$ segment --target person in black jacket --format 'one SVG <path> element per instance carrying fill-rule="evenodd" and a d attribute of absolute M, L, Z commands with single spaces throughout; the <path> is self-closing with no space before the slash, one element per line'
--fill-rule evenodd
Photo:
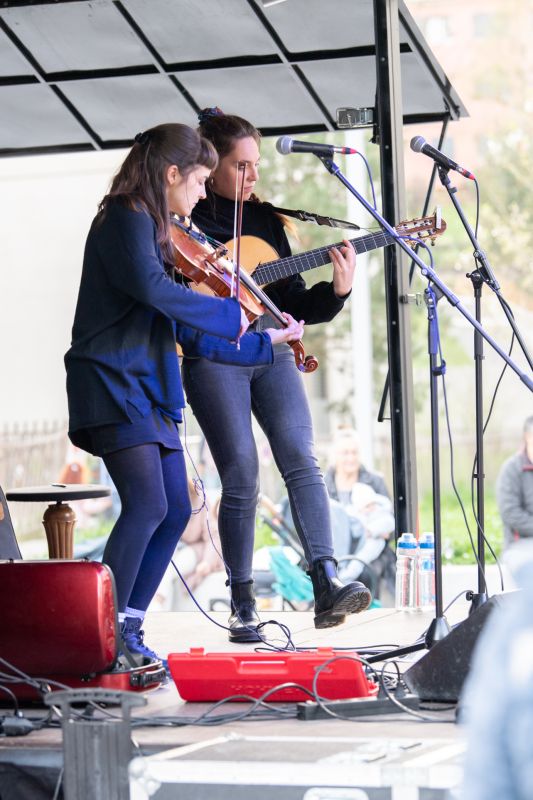
<path fill-rule="evenodd" d="M 328 496 L 314 452 L 312 421 L 302 381 L 290 347 L 275 346 L 274 363 L 266 366 L 232 367 L 223 370 L 201 358 L 184 358 L 182 372 L 187 398 L 205 436 L 221 479 L 222 491 L 219 515 L 219 531 L 232 601 L 232 612 L 229 622 L 231 641 L 252 642 L 260 638 L 256 628 L 260 621 L 255 608 L 252 572 L 256 508 L 259 488 L 258 456 L 252 430 L 252 413 L 268 438 L 277 465 L 285 482 L 297 531 L 306 555 L 315 596 L 315 626 L 322 629 L 343 623 L 347 615 L 367 608 L 371 601 L 370 591 L 358 581 L 343 586 L 338 579 L 333 551 Z M 291 253 L 282 221 L 269 204 L 259 202 L 253 193 L 258 176 L 260 134 L 252 124 L 237 116 L 226 116 L 218 109 L 207 109 L 200 113 L 199 132 L 216 146 L 220 161 L 208 184 L 208 197 L 196 206 L 192 218 L 206 234 L 220 242 L 227 242 L 233 238 L 237 178 L 244 174 L 243 235 L 261 237 L 283 257 Z M 265 290 L 278 308 L 286 310 L 309 323 L 329 322 L 341 309 L 351 290 L 355 265 L 355 250 L 346 242 L 341 249 L 332 248 L 333 281 L 319 283 L 308 289 L 299 274 L 270 285 Z M 257 331 L 275 321 L 266 314 L 255 323 Z"/>
<path fill-rule="evenodd" d="M 213 146 L 187 125 L 163 124 L 137 135 L 133 146 L 114 178 L 88 233 L 70 348 L 65 357 L 69 411 L 69 437 L 74 444 L 95 455 L 101 456 L 121 499 L 122 511 L 109 537 L 103 559 L 115 576 L 121 633 L 128 650 L 140 659 L 157 657 L 144 643 L 142 627 L 143 616 L 164 574 L 191 513 L 183 449 L 177 427 L 185 404 L 176 349 L 177 340 L 186 354 L 241 365 L 273 363 L 272 343 L 301 337 L 302 327 L 287 315 L 288 329 L 245 334 L 248 322 L 236 299 L 220 299 L 192 291 L 176 280 L 170 213 L 187 218 L 198 199 L 205 196 L 205 182 L 218 160 Z"/>

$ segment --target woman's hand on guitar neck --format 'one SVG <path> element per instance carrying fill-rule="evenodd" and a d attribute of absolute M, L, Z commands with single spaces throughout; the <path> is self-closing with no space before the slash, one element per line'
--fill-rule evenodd
<path fill-rule="evenodd" d="M 282 313 L 287 323 L 287 327 L 278 329 L 272 328 L 266 329 L 265 332 L 270 336 L 273 345 L 285 342 L 292 342 L 300 340 L 303 336 L 304 328 L 304 323 L 302 319 L 299 323 L 288 313 Z"/>
<path fill-rule="evenodd" d="M 333 247 L 328 251 L 333 265 L 333 287 L 336 296 L 342 299 L 351 292 L 355 272 L 356 258 L 356 253 L 351 243 L 345 238 L 344 246 L 339 248 Z"/>

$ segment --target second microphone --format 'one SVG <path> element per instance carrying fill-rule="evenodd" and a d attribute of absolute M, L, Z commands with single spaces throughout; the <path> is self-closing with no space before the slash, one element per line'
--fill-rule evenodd
<path fill-rule="evenodd" d="M 311 153 L 321 157 L 326 157 L 331 158 L 335 153 L 342 154 L 357 154 L 358 151 L 352 148 L 319 143 L 307 142 L 295 140 L 288 136 L 281 136 L 276 143 L 276 148 L 280 154 L 285 155 L 293 153 Z"/>

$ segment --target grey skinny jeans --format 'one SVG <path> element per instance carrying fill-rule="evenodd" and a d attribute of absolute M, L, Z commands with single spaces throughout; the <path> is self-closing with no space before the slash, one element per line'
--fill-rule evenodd
<path fill-rule="evenodd" d="M 276 351 L 273 364 L 259 367 L 227 366 L 201 359 L 183 359 L 182 374 L 188 401 L 204 434 L 221 479 L 222 491 L 219 515 L 219 530 L 223 556 L 231 584 L 245 582 L 252 578 L 255 520 L 259 489 L 259 461 L 252 429 L 252 412 L 268 438 L 277 467 L 286 485 L 294 522 L 308 562 L 333 555 L 332 537 L 328 494 L 314 451 L 312 421 L 301 375 L 296 368 L 292 351 L 287 347 Z"/>

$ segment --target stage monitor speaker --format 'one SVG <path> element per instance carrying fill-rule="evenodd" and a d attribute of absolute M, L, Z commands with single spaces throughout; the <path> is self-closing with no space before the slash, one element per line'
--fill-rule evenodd
<path fill-rule="evenodd" d="M 470 669 L 474 648 L 481 631 L 494 608 L 498 607 L 515 592 L 494 596 L 473 612 L 462 622 L 452 629 L 444 639 L 436 643 L 429 651 L 404 673 L 403 678 L 408 688 L 422 700 L 441 702 L 457 702 L 467 675 Z"/>

